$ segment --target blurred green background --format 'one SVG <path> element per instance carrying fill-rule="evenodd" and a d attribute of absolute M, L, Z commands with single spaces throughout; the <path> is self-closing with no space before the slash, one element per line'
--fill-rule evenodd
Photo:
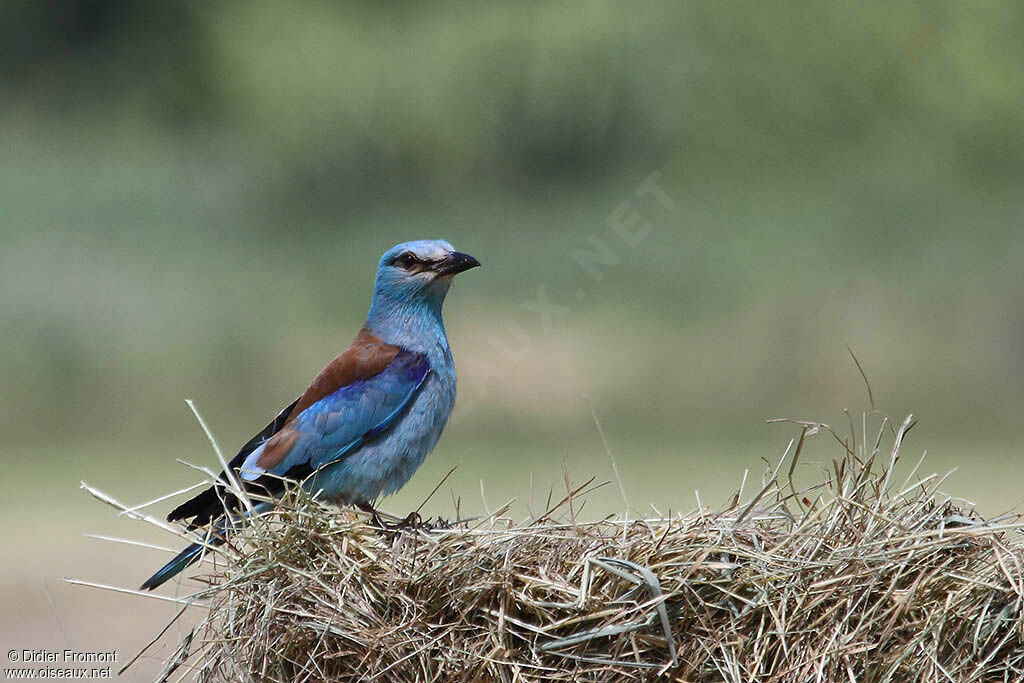
<path fill-rule="evenodd" d="M 486 266 L 458 278 L 445 312 L 460 377 L 460 411 L 424 468 L 387 508 L 403 513 L 418 504 L 451 466 L 459 469 L 424 510 L 449 514 L 455 496 L 470 513 L 490 509 L 515 496 L 524 510 L 534 475 L 534 508 L 563 477 L 613 476 L 585 394 L 600 419 L 635 510 L 683 510 L 720 503 L 762 459 L 776 460 L 796 429 L 763 422 L 776 417 L 822 420 L 845 432 L 869 406 L 864 385 L 844 345 L 850 344 L 868 374 L 879 411 L 921 419 L 906 447 L 916 456 L 928 449 L 925 471 L 960 468 L 944 488 L 994 514 L 1020 500 L 1024 359 L 1024 6 L 1017 2 L 691 3 L 640 7 L 623 3 L 311 2 L 304 5 L 96 0 L 5 0 L 0 6 L 0 362 L 5 514 L 20 555 L 8 556 L 1 577 L 10 647 L 118 646 L 124 662 L 175 607 L 62 586 L 65 574 L 133 587 L 164 559 L 159 553 L 82 540 L 84 530 L 170 541 L 118 519 L 76 489 L 83 478 L 134 505 L 197 479 L 176 457 L 212 467 L 214 458 L 182 399 L 194 398 L 227 450 L 243 442 L 349 342 L 364 318 L 379 253 L 402 239 L 444 237 Z M 629 247 L 607 224 L 634 213 L 654 227 Z M 590 500 L 592 516 L 622 508 L 614 485 Z M 652 173 L 670 201 L 635 191 Z M 606 248 L 597 281 L 579 261 Z M 539 289 L 560 311 L 546 319 L 535 311 Z M 824 440 L 809 456 L 827 460 L 835 449 Z"/>

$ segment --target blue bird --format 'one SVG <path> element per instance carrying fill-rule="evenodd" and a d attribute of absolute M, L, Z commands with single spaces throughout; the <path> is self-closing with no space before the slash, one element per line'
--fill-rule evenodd
<path fill-rule="evenodd" d="M 474 257 L 458 252 L 443 239 L 401 243 L 384 253 L 379 263 L 368 319 L 349 348 L 331 361 L 316 377 L 306 390 L 237 452 L 229 465 L 242 485 L 252 491 L 275 496 L 283 492 L 285 480 L 300 481 L 303 488 L 333 502 L 369 508 L 376 499 L 396 492 L 408 481 L 438 441 L 454 405 L 456 393 L 455 370 L 442 319 L 442 304 L 455 275 L 480 265 Z M 233 520 L 225 511 L 237 510 L 239 502 L 219 483 L 171 511 L 168 521 L 188 520 L 189 528 L 207 527 L 203 542 L 190 545 L 144 583 L 142 589 L 154 589 L 199 559 L 205 545 L 222 545 Z M 271 504 L 262 502 L 254 506 L 258 512 L 270 509 Z"/>

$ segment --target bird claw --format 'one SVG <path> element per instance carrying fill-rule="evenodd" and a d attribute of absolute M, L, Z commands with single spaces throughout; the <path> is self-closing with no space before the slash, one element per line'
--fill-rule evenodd
<path fill-rule="evenodd" d="M 395 526 L 402 528 L 409 528 L 414 530 L 418 528 L 423 524 L 423 521 L 417 510 L 410 513 L 400 522 Z"/>
<path fill-rule="evenodd" d="M 377 510 L 369 502 L 356 505 L 359 509 L 370 514 L 370 525 L 376 527 L 383 532 L 411 529 L 415 530 L 421 526 L 423 522 L 422 518 L 417 511 L 413 511 L 403 519 L 394 523 L 385 521 L 379 514 Z"/>

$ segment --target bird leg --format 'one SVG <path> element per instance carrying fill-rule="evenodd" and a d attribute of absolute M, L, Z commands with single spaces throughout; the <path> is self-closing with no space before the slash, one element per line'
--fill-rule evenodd
<path fill-rule="evenodd" d="M 416 530 L 423 522 L 421 517 L 417 511 L 413 511 L 406 516 L 402 521 L 396 524 L 396 528 L 410 528 Z"/>
<path fill-rule="evenodd" d="M 422 524 L 422 519 L 418 512 L 413 511 L 402 520 L 395 523 L 390 523 L 383 520 L 376 509 L 370 502 L 363 502 L 355 504 L 359 509 L 371 515 L 370 524 L 384 531 L 394 531 L 406 529 L 415 529 Z"/>
<path fill-rule="evenodd" d="M 374 506 L 368 501 L 364 501 L 356 504 L 359 509 L 371 515 L 370 522 L 372 526 L 375 526 L 381 529 L 387 529 L 387 523 L 380 517 L 378 512 Z"/>

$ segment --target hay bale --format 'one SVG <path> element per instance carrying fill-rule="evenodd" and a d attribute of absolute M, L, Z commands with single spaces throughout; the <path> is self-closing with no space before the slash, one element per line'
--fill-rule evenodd
<path fill-rule="evenodd" d="M 201 680 L 284 681 L 676 680 L 681 681 L 1024 681 L 1024 557 L 1018 516 L 987 521 L 958 509 L 937 492 L 939 477 L 896 479 L 894 470 L 906 421 L 889 450 L 842 444 L 820 483 L 797 493 L 790 477 L 804 440 L 824 425 L 806 425 L 789 459 L 766 475 L 762 488 L 746 503 L 737 496 L 724 510 L 660 519 L 578 522 L 569 518 L 569 502 L 586 496 L 588 487 L 578 487 L 539 519 L 513 522 L 498 514 L 468 523 L 426 522 L 415 528 L 382 531 L 367 524 L 365 517 L 292 494 L 273 518 L 257 521 L 239 546 L 242 556 L 211 576 L 210 614 L 190 642 Z"/>

